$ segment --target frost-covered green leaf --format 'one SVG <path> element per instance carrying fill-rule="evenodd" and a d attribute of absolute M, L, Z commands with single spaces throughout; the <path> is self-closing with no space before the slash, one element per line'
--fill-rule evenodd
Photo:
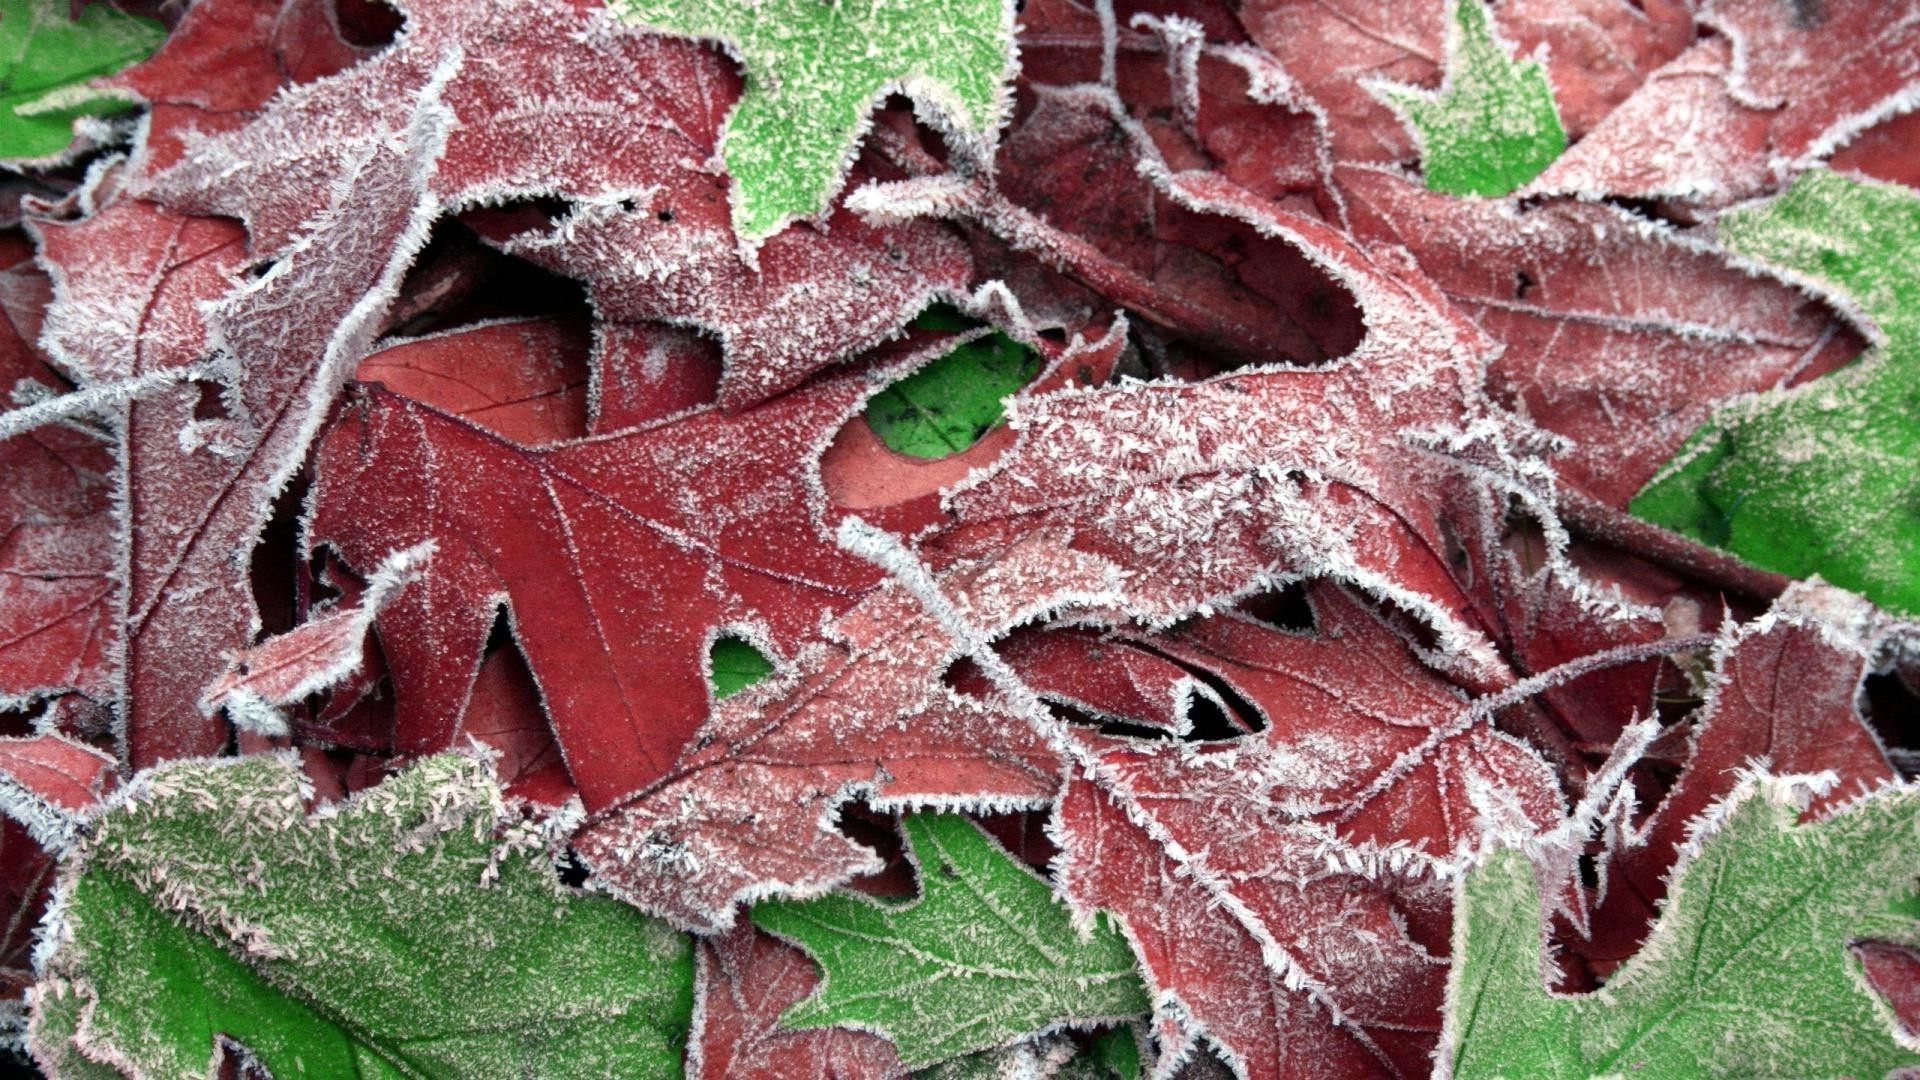
<path fill-rule="evenodd" d="M 999 1045 L 1046 1027 L 1135 1017 L 1148 1011 L 1148 997 L 1129 946 L 1103 913 L 1085 935 L 1071 926 L 1069 912 L 1043 880 L 1020 866 L 962 816 L 918 813 L 902 820 L 909 853 L 920 870 L 921 897 L 904 904 L 887 904 L 844 892 L 808 901 L 772 901 L 754 907 L 753 922 L 804 947 L 823 967 L 823 987 L 786 1011 L 781 1020 L 791 1027 L 849 1026 L 878 1031 L 894 1041 L 903 1062 L 914 1067 Z"/>
<path fill-rule="evenodd" d="M 1543 983 L 1541 903 L 1531 862 L 1518 852 L 1502 851 L 1466 876 L 1457 903 L 1445 1036 L 1457 1080 L 1486 1077 L 1709 1076 L 1881 1077 L 1894 1068 L 1920 1063 L 1920 1055 L 1896 1042 L 1889 1009 L 1865 988 L 1847 943 L 1862 937 L 1913 941 L 1916 923 L 1897 906 L 1920 872 L 1920 788 L 1889 789 L 1824 822 L 1796 824 L 1799 810 L 1778 781 L 1749 779 L 1717 809 L 1717 823 L 1675 872 L 1669 899 L 1648 942 L 1594 995 L 1551 995 Z"/>
<path fill-rule="evenodd" d="M 1920 248 L 1920 195 L 1897 185 L 1859 182 L 1822 170 L 1802 175 L 1788 192 L 1771 202 L 1725 215 L 1718 226 L 1728 248 L 1776 267 L 1857 309 L 1879 329 L 1880 347 L 1853 365 L 1791 390 L 1746 398 L 1717 412 L 1631 503 L 1634 514 L 1736 553 L 1757 565 L 1796 576 L 1816 574 L 1891 608 L 1920 614 L 1920 368 L 1920 277 L 1912 254 Z"/>
<path fill-rule="evenodd" d="M 218 1035 L 240 1042 L 276 1076 L 677 1076 L 691 1013 L 692 961 L 688 939 L 611 898 L 577 895 L 557 885 L 534 826 L 515 822 L 485 764 L 452 755 L 427 759 L 346 804 L 305 816 L 300 772 L 285 760 L 263 757 L 165 766 L 148 773 L 131 801 L 103 816 L 64 872 L 61 941 L 49 962 L 33 1036 L 43 1058 L 68 1051 L 80 1004 L 79 1047 L 93 1058 L 125 1062 L 152 1076 L 208 1076 Z"/>
<path fill-rule="evenodd" d="M 1380 86 L 1374 92 L 1399 111 L 1420 139 L 1422 166 L 1427 186 L 1434 191 L 1458 195 L 1504 196 L 1534 178 L 1558 157 L 1568 144 L 1546 73 L 1537 60 L 1515 61 L 1495 36 L 1483 0 L 1455 0 L 1450 27 L 1445 82 L 1438 93 L 1397 86 Z"/>
<path fill-rule="evenodd" d="M 891 450 L 918 458 L 937 458 L 965 450 L 1004 418 L 1003 399 L 1033 379 L 1040 370 L 1039 357 L 1031 350 L 998 332 L 972 339 L 873 396 L 865 413 L 873 430 Z"/>
<path fill-rule="evenodd" d="M 133 103 L 126 93 L 88 88 L 88 81 L 115 73 L 150 54 L 165 36 L 164 27 L 155 20 L 130 16 L 104 3 L 88 3 L 75 20 L 68 0 L 0 0 L 0 59 L 7 66 L 0 78 L 0 159 L 14 160 L 47 158 L 65 151 L 73 139 L 73 121 L 80 116 L 124 110 Z"/>
<path fill-rule="evenodd" d="M 748 85 L 723 134 L 723 156 L 735 183 L 733 215 L 737 233 L 751 241 L 777 232 L 789 218 L 820 213 L 840 184 L 875 104 L 889 92 L 906 92 L 924 109 L 931 106 L 956 138 L 985 141 L 1000 124 L 1006 109 L 1012 54 L 1013 5 L 1007 0 L 862 0 L 837 4 L 812 0 L 612 0 L 612 10 L 624 20 L 673 33 L 721 41 L 744 63 Z"/>
<path fill-rule="evenodd" d="M 762 680 L 774 670 L 772 662 L 746 641 L 732 637 L 722 637 L 715 640 L 710 650 L 711 680 L 716 700 L 724 699 Z"/>

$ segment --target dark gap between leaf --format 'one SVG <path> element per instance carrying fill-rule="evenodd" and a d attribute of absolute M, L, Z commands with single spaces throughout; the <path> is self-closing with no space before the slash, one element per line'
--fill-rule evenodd
<path fill-rule="evenodd" d="M 1862 711 L 1867 721 L 1887 749 L 1894 765 L 1908 780 L 1920 774 L 1920 665 L 1912 665 L 1907 668 L 1872 674 L 1864 680 L 1860 697 Z"/>
<path fill-rule="evenodd" d="M 510 616 L 505 604 L 496 607 L 496 612 L 483 651 L 483 656 L 489 656 L 505 648 L 518 648 L 514 638 Z"/>
<path fill-rule="evenodd" d="M 1051 811 L 1046 809 L 997 814 L 973 814 L 967 815 L 1013 856 L 1045 877 L 1050 877 L 1049 867 L 1053 859 L 1060 854 L 1060 850 L 1046 834 L 1045 825 Z"/>
<path fill-rule="evenodd" d="M 1257 593 L 1241 601 L 1237 609 L 1252 618 L 1277 629 L 1297 634 L 1312 634 L 1316 632 L 1315 614 L 1308 600 L 1304 582 L 1293 582 L 1284 586 Z"/>
<path fill-rule="evenodd" d="M 836 829 L 852 840 L 874 850 L 885 865 L 881 871 L 854 879 L 847 887 L 879 898 L 909 898 L 919 894 L 914 872 L 904 856 L 904 844 L 899 829 L 899 815 L 876 811 L 863 802 L 850 802 L 842 805 L 835 821 Z"/>
<path fill-rule="evenodd" d="M 427 244 L 408 271 L 382 333 L 383 338 L 416 337 L 478 323 L 515 318 L 565 316 L 591 317 L 584 284 L 498 250 L 490 245 L 512 235 L 510 231 L 498 237 L 475 229 L 470 222 L 480 210 L 437 221 Z M 552 214 L 564 216 L 571 206 L 559 200 L 527 200 L 526 205 L 547 208 L 533 210 L 544 230 Z M 510 203 L 496 212 L 512 216 L 522 204 Z"/>
<path fill-rule="evenodd" d="M 249 557 L 249 580 L 261 626 L 256 642 L 289 631 L 302 620 L 304 605 L 299 583 L 309 570 L 307 553 L 301 549 L 299 519 L 311 482 L 303 469 L 296 474 L 273 500 L 268 522 L 257 538 Z"/>

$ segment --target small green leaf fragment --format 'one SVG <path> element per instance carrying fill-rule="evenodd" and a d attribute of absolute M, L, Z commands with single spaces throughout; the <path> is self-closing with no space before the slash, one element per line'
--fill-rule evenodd
<path fill-rule="evenodd" d="M 28 160 L 52 157 L 66 150 L 73 138 L 73 121 L 82 116 L 118 112 L 132 107 L 133 100 L 123 92 L 90 88 L 89 81 L 116 73 L 151 54 L 165 36 L 164 26 L 156 20 L 129 15 L 104 3 L 89 3 L 74 20 L 68 0 L 0 0 L 0 57 L 9 58 L 4 74 L 0 74 L 0 159 Z"/>
<path fill-rule="evenodd" d="M 1439 93 L 1401 86 L 1383 86 L 1374 93 L 1401 112 L 1420 140 L 1427 188 L 1446 194 L 1496 197 L 1507 195 L 1538 175 L 1566 149 L 1567 141 L 1546 73 L 1536 60 L 1513 60 L 1494 36 L 1483 0 L 1456 0 L 1453 6 L 1445 82 Z"/>
<path fill-rule="evenodd" d="M 1149 1000 L 1130 948 L 1107 916 L 1100 914 L 1086 936 L 1073 928 L 1068 912 L 1045 881 L 1016 863 L 969 821 L 956 814 L 915 814 L 902 819 L 909 853 L 920 870 L 921 897 L 906 904 L 886 905 L 846 892 L 808 901 L 770 901 L 755 906 L 751 917 L 758 926 L 798 943 L 823 967 L 823 985 L 814 995 L 791 1006 L 781 1020 L 793 1028 L 853 1025 L 881 1032 L 894 1041 L 904 1064 L 914 1068 L 1003 1044 L 1047 1027 L 1135 1018 L 1148 1012 Z"/>
<path fill-rule="evenodd" d="M 612 0 L 611 8 L 621 20 L 672 33 L 724 42 L 744 63 L 748 84 L 723 133 L 722 150 L 727 170 L 734 179 L 733 220 L 739 236 L 753 241 L 778 231 L 790 218 L 821 213 L 840 184 L 877 100 L 899 90 L 941 113 L 953 136 L 989 140 L 1006 113 L 1013 44 L 1013 10 L 1008 0 L 864 0 L 856 4 L 801 0 Z"/>
<path fill-rule="evenodd" d="M 714 641 L 710 651 L 711 681 L 715 700 L 722 700 L 764 679 L 773 672 L 774 666 L 768 658 L 747 642 L 735 637 L 720 637 Z"/>
<path fill-rule="evenodd" d="M 1548 993 L 1542 975 L 1543 910 L 1532 863 L 1516 851 L 1500 851 L 1466 876 L 1459 892 L 1445 1021 L 1455 1077 L 1746 1076 L 1762 1061 L 1768 1075 L 1880 1077 L 1920 1059 L 1895 1041 L 1889 1010 L 1866 990 L 1848 943 L 1860 938 L 1914 941 L 1916 925 L 1891 904 L 1920 872 L 1920 788 L 1887 789 L 1826 821 L 1798 825 L 1798 806 L 1770 781 L 1748 780 L 1723 804 L 1717 824 L 1675 874 L 1670 896 L 1652 936 L 1599 993 L 1564 997 Z"/>
<path fill-rule="evenodd" d="M 525 826 L 507 812 L 487 765 L 448 754 L 426 759 L 346 804 L 307 816 L 298 769 L 274 756 L 166 765 L 145 774 L 146 794 L 106 814 L 70 862 L 62 884 L 64 937 L 48 963 L 42 1000 L 91 1002 L 90 1047 L 153 1076 L 205 1076 L 218 1034 L 244 1044 L 275 1076 L 678 1076 L 692 1009 L 691 949 L 687 937 L 609 897 L 576 895 L 560 887 L 542 857 L 503 848 L 495 833 Z M 64 1004 L 35 1017 L 36 1044 L 57 1055 L 73 1029 Z"/>
<path fill-rule="evenodd" d="M 1777 266 L 1831 295 L 1850 300 L 1884 335 L 1883 343 L 1859 362 L 1799 387 L 1738 400 L 1718 410 L 1631 502 L 1633 514 L 1738 555 L 1756 565 L 1795 576 L 1819 575 L 1889 608 L 1920 615 L 1920 505 L 1915 478 L 1920 475 L 1920 412 L 1920 279 L 1910 253 L 1920 249 L 1920 195 L 1897 185 L 1863 183 L 1823 170 L 1804 173 L 1786 193 L 1764 205 L 1727 213 L 1719 223 L 1721 239 L 1731 250 Z"/>
<path fill-rule="evenodd" d="M 1004 419 L 1004 399 L 1037 376 L 1041 360 L 1032 350 L 997 332 L 969 341 L 873 396 L 866 411 L 867 422 L 886 445 L 895 452 L 926 459 L 942 457 L 965 450 Z"/>
<path fill-rule="evenodd" d="M 1094 1039 L 1089 1051 L 1093 1064 L 1115 1080 L 1138 1080 L 1141 1070 L 1140 1040 L 1135 1025 L 1121 1025 L 1105 1032 Z"/>

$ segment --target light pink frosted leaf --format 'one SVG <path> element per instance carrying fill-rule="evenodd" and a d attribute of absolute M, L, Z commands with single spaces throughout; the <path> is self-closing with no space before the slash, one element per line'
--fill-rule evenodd
<path fill-rule="evenodd" d="M 1448 573 L 1438 522 L 1441 492 L 1484 464 L 1538 502 L 1545 491 L 1530 489 L 1544 466 L 1527 460 L 1539 438 L 1526 424 L 1491 406 L 1480 389 L 1485 338 L 1409 264 L 1374 260 L 1320 221 L 1282 211 L 1215 176 L 1183 172 L 1161 180 L 1173 199 L 1294 246 L 1356 297 L 1368 333 L 1351 353 L 1319 369 L 1256 368 L 1193 384 L 1162 382 L 1067 390 L 1014 403 L 1009 419 L 1016 445 L 948 497 L 960 527 L 941 543 L 954 550 L 979 549 L 1044 523 L 1073 529 L 1076 545 L 1105 555 L 1127 568 L 1130 611 L 1162 624 L 1286 574 L 1336 576 L 1392 598 L 1432 622 L 1464 668 L 1487 667 Z M 1207 536 L 1198 549 L 1186 538 Z"/>
<path fill-rule="evenodd" d="M 113 467 L 111 446 L 104 437 L 81 427 L 46 426 L 0 441 L 0 602 L 0 707 L 15 707 L 33 697 L 72 689 L 104 702 L 112 693 L 111 653 L 116 637 L 113 626 L 113 525 L 110 513 Z M 12 395 L 33 387 L 50 395 L 65 389 L 65 382 L 31 346 L 50 292 L 45 278 L 23 266 L 0 274 L 0 392 Z"/>
<path fill-rule="evenodd" d="M 939 293 L 964 290 L 972 269 L 964 245 L 931 222 L 874 230 L 841 213 L 822 228 L 791 228 L 750 262 L 739 249 L 728 218 L 725 178 L 715 166 L 719 126 L 739 92 L 739 81 L 719 54 L 690 41 L 656 36 L 616 24 L 590 6 L 545 8 L 524 0 L 427 0 L 408 5 L 408 26 L 392 48 L 337 76 L 290 89 L 249 126 L 195 142 L 182 162 L 141 190 L 182 209 L 245 220 L 256 251 L 274 252 L 325 206 L 332 181 L 348 168 L 366 131 L 380 126 L 393 101 L 445 78 L 438 92 L 455 119 L 445 149 L 424 187 L 447 210 L 543 196 L 574 200 L 573 213 L 552 232 L 495 234 L 511 252 L 588 281 L 602 317 L 614 322 L 656 320 L 693 326 L 721 338 L 729 360 L 721 395 L 730 408 L 745 406 L 798 383 L 814 371 L 879 343 Z M 624 133 L 610 141 L 609 118 L 618 116 Z"/>
<path fill-rule="evenodd" d="M 1703 39 L 1658 72 L 1527 190 L 1603 197 L 1667 198 L 1717 208 L 1776 189 L 1809 163 L 1826 157 L 1873 123 L 1911 109 L 1920 89 L 1920 14 L 1872 0 L 1834 0 L 1811 6 L 1760 0 L 1717 0 L 1704 6 L 1699 21 L 1723 36 Z"/>

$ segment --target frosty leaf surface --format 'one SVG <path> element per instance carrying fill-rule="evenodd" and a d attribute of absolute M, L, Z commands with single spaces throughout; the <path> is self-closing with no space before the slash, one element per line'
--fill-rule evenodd
<path fill-rule="evenodd" d="M 617 0 L 612 9 L 625 21 L 676 33 L 722 41 L 744 64 L 748 83 L 737 108 L 729 115 L 723 141 L 724 164 L 735 183 L 732 198 L 734 224 L 742 239 L 755 242 L 779 230 L 791 218 L 819 214 L 839 187 L 874 106 L 886 93 L 900 91 L 938 112 L 954 134 L 987 145 L 1008 106 L 1006 82 L 1012 60 L 1012 9 L 1007 0 L 881 0 L 853 5 L 822 5 L 809 0 L 776 0 L 747 7 L 719 0 Z"/>
<path fill-rule="evenodd" d="M 1856 596 L 1822 583 L 1795 582 L 1761 618 L 1722 627 L 1710 658 L 1713 675 L 1700 708 L 1689 718 L 1683 770 L 1638 830 L 1639 841 L 1615 853 L 1604 870 L 1614 878 L 1598 895 L 1590 953 L 1613 961 L 1632 955 L 1648 930 L 1674 864 L 1703 815 L 1735 790 L 1745 769 L 1757 761 L 1776 774 L 1811 775 L 1831 771 L 1837 778 L 1832 788 L 1808 801 L 1808 817 L 1830 814 L 1898 777 L 1884 745 L 1862 710 L 1863 683 L 1897 646 L 1900 623 Z"/>
<path fill-rule="evenodd" d="M 964 817 L 948 814 L 914 814 L 901 819 L 909 854 L 919 868 L 921 896 L 909 903 L 892 906 L 844 893 L 807 901 L 773 901 L 754 906 L 755 924 L 801 944 L 825 969 L 821 990 L 787 1010 L 782 1022 L 795 1027 L 850 1025 L 882 1031 L 896 1044 L 905 1065 L 922 1065 L 1002 1043 L 1031 1031 L 1071 1022 L 1118 1018 L 1144 1013 L 1149 1003 L 1126 942 L 1105 916 L 1097 916 L 1089 932 L 1077 931 L 1045 881 L 1018 865 Z"/>
<path fill-rule="evenodd" d="M 1446 79 L 1438 93 L 1428 94 L 1395 87 L 1380 91 L 1402 111 L 1420 138 L 1422 166 L 1429 189 L 1455 195 L 1504 196 L 1546 169 L 1567 145 L 1546 72 L 1537 61 L 1512 59 L 1494 34 L 1486 6 L 1479 0 L 1452 0 L 1452 20 L 1448 36 Z"/>
<path fill-rule="evenodd" d="M 106 4 L 89 4 L 76 10 L 59 0 L 5 0 L 0 6 L 0 92 L 0 160 L 48 158 L 65 151 L 74 137 L 73 123 L 78 117 L 126 109 L 131 103 L 125 93 L 88 86 L 90 80 L 111 75 L 147 56 L 161 42 L 166 30 L 157 20 L 131 15 Z"/>
<path fill-rule="evenodd" d="M 869 399 L 866 414 L 868 422 L 890 450 L 920 458 L 939 458 L 965 450 L 1003 419 L 1003 399 L 1039 374 L 1039 358 L 1027 348 L 998 332 L 972 339 Z"/>
<path fill-rule="evenodd" d="M 1460 199 L 1425 190 L 1394 169 L 1342 165 L 1334 171 L 1355 233 L 1369 243 L 1404 246 L 1447 297 L 1504 346 L 1488 367 L 1487 391 L 1494 399 L 1571 442 L 1550 458 L 1560 481 L 1612 506 L 1624 506 L 1718 405 L 1745 393 L 1767 390 L 1810 367 L 1829 367 L 1849 359 L 1859 342 L 1822 305 L 1788 284 L 1728 265 L 1722 255 L 1680 234 L 1613 207 L 1563 199 L 1531 207 L 1497 200 Z"/>
<path fill-rule="evenodd" d="M 207 1075 L 221 1035 L 242 1044 L 276 1074 L 405 1076 L 677 1074 L 691 1006 L 691 963 L 686 939 L 614 900 L 571 893 L 556 884 L 534 829 L 508 816 L 485 764 L 444 755 L 424 760 L 350 802 L 307 815 L 297 768 L 279 757 L 170 765 L 146 774 L 130 800 L 101 819 L 66 873 L 63 937 L 47 968 L 54 1001 L 79 997 L 89 1009 L 72 1035 L 83 1054 L 122 1061 L 150 1075 Z M 61 1006 L 39 1021 L 59 1026 Z"/>
<path fill-rule="evenodd" d="M 1768 0 L 1716 0 L 1700 7 L 1699 26 L 1713 30 L 1655 73 L 1540 178 L 1528 191 L 1576 194 L 1591 200 L 1608 196 L 1678 200 L 1698 207 L 1717 208 L 1771 193 L 1808 166 L 1832 154 L 1874 122 L 1909 110 L 1920 81 L 1920 20 L 1913 11 L 1868 0 L 1829 0 L 1816 5 L 1781 4 Z"/>
<path fill-rule="evenodd" d="M 112 444 L 97 433 L 72 427 L 47 426 L 0 441 L 0 474 L 6 478 L 0 501 L 0 667 L 0 702 L 22 703 L 42 694 L 74 689 L 103 701 L 110 696 L 114 680 L 110 657 L 117 638 L 113 616 L 115 585 L 110 571 L 114 550 L 111 502 L 115 469 Z M 0 392 L 54 394 L 66 384 L 33 341 L 50 289 L 46 277 L 17 268 L 0 274 Z"/>
<path fill-rule="evenodd" d="M 1252 1078 L 1277 1078 L 1310 1061 L 1337 1075 L 1367 1076 L 1420 1071 L 1439 1028 L 1444 966 L 1430 922 L 1447 886 L 1435 870 L 1487 828 L 1493 799 L 1506 815 L 1544 827 L 1561 815 L 1557 782 L 1536 752 L 1478 720 L 1457 690 L 1420 663 L 1378 614 L 1344 590 L 1320 582 L 1309 590 L 1314 633 L 1287 632 L 1233 612 L 1140 640 L 1166 656 L 1212 675 L 1256 710 L 1264 729 L 1210 742 L 1144 740 L 1070 727 L 1075 763 L 1054 819 L 1064 852 L 1056 863 L 1061 890 L 1077 906 L 1110 910 L 1122 920 L 1155 995 L 1155 1034 L 1164 1049 L 1208 1040 Z"/>
<path fill-rule="evenodd" d="M 257 251 L 278 248 L 327 205 L 332 179 L 351 166 L 356 133 L 388 130 L 393 101 L 408 100 L 433 84 L 455 122 L 436 161 L 410 196 L 431 192 L 428 209 L 456 211 L 485 238 L 518 256 L 588 283 L 604 337 L 657 320 L 698 329 L 722 341 L 728 364 L 720 396 L 731 409 L 752 404 L 887 338 L 939 291 L 964 289 L 971 269 L 965 245 L 932 221 L 874 229 L 844 211 L 830 215 L 822 228 L 787 229 L 746 256 L 729 217 L 725 176 L 709 164 L 719 151 L 720 127 L 741 88 L 725 59 L 699 43 L 610 22 L 596 6 L 551 8 L 536 0 L 417 0 L 407 7 L 407 29 L 391 47 L 335 76 L 294 85 L 246 124 L 197 137 L 191 155 L 138 186 L 179 209 L 241 218 Z M 617 385 L 644 358 L 613 348 L 599 351 L 607 385 Z M 520 200 L 555 200 L 557 213 L 481 210 Z"/>
<path fill-rule="evenodd" d="M 1720 805 L 1676 871 L 1670 898 L 1651 939 L 1594 994 L 1560 996 L 1543 984 L 1541 906 L 1532 863 L 1517 851 L 1498 851 L 1463 879 L 1457 904 L 1447 1037 L 1454 1077 L 1582 1077 L 1620 1073 L 1746 1075 L 1759 1060 L 1778 1075 L 1878 1077 L 1920 1061 L 1920 1055 L 1895 1040 L 1886 1008 L 1867 993 L 1847 944 L 1864 936 L 1912 940 L 1914 920 L 1894 906 L 1920 870 L 1920 797 L 1904 786 L 1887 789 L 1820 823 L 1794 824 L 1800 811 L 1778 781 L 1748 780 Z"/>
<path fill-rule="evenodd" d="M 1815 574 L 1894 609 L 1920 613 L 1920 515 L 1914 500 L 1915 477 L 1920 474 L 1920 430 L 1911 421 L 1920 405 L 1920 283 L 1908 255 L 1920 238 L 1920 195 L 1896 185 L 1861 182 L 1815 170 L 1774 201 L 1725 215 L 1719 226 L 1724 243 L 1850 305 L 1879 330 L 1881 346 L 1858 363 L 1784 393 L 1762 395 L 1731 404 L 1704 425 L 1631 503 L 1634 514 L 1731 551 L 1758 565 L 1796 576 Z"/>

